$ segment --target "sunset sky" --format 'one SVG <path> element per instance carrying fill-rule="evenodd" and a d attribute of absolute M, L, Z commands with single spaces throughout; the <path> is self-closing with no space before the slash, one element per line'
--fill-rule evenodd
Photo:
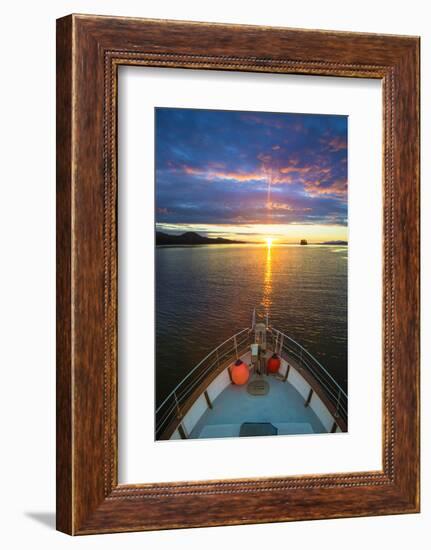
<path fill-rule="evenodd" d="M 156 230 L 177 234 L 186 231 L 194 231 L 211 237 L 220 236 L 246 241 L 262 242 L 269 236 L 279 243 L 296 243 L 303 238 L 311 242 L 334 240 L 347 240 L 347 117 L 345 116 L 156 108 Z"/>

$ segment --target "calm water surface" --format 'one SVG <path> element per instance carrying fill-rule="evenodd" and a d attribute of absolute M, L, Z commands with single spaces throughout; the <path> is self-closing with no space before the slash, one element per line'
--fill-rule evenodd
<path fill-rule="evenodd" d="M 310 351 L 328 370 L 343 388 L 347 389 L 347 247 L 274 245 L 270 248 L 264 245 L 210 245 L 183 247 L 157 247 L 156 252 L 156 399 L 158 404 L 196 364 L 215 347 L 238 331 L 251 325 L 253 307 L 268 312 L 271 324 L 296 340 Z"/>

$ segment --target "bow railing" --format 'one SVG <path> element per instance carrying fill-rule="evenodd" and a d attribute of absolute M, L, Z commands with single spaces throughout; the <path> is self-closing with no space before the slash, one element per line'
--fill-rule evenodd
<path fill-rule="evenodd" d="M 347 423 L 348 409 L 348 398 L 346 393 L 334 378 L 320 362 L 306 349 L 293 339 L 275 328 L 269 327 L 267 330 L 267 335 L 272 349 L 288 362 L 290 358 L 294 359 L 300 371 L 303 370 L 309 373 L 314 380 L 316 380 L 323 390 L 327 398 L 331 403 L 334 409 L 334 414 L 335 418 L 340 417 Z"/>
<path fill-rule="evenodd" d="M 184 415 L 184 405 L 196 389 L 203 386 L 206 379 L 214 372 L 221 371 L 223 366 L 227 366 L 235 359 L 245 353 L 254 340 L 253 329 L 245 328 L 226 340 L 207 355 L 184 377 L 156 409 L 156 439 L 160 439 L 160 436 L 173 421 L 179 421 Z M 267 343 L 271 349 L 277 353 L 288 362 L 293 359 L 296 363 L 295 367 L 299 369 L 300 374 L 308 373 L 322 388 L 326 397 L 332 405 L 334 417 L 339 417 L 347 423 L 348 408 L 348 399 L 346 393 L 322 364 L 309 352 L 295 340 L 278 330 L 270 326 L 267 329 Z"/>
<path fill-rule="evenodd" d="M 163 401 L 156 409 L 156 439 L 158 439 L 165 429 L 176 419 L 181 419 L 183 415 L 183 406 L 188 399 L 192 394 L 205 380 L 210 374 L 221 369 L 223 365 L 227 365 L 246 351 L 252 342 L 252 334 L 250 329 L 246 328 L 237 333 L 215 348 L 194 367 L 180 382 Z"/>

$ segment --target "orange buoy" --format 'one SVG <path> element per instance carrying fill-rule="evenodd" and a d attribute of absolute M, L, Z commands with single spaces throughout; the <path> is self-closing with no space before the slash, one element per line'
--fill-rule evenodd
<path fill-rule="evenodd" d="M 267 363 L 267 372 L 273 374 L 277 373 L 280 367 L 281 362 L 280 359 L 276 353 L 274 353 Z"/>
<path fill-rule="evenodd" d="M 237 385 L 243 385 L 248 381 L 249 377 L 249 369 L 247 365 L 242 361 L 239 358 L 231 368 L 231 374 L 232 382 Z"/>

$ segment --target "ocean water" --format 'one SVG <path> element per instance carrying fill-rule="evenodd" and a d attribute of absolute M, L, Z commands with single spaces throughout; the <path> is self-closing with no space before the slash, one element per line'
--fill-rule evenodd
<path fill-rule="evenodd" d="M 268 312 L 271 324 L 294 339 L 310 351 L 327 369 L 342 387 L 347 391 L 347 246 L 291 245 L 273 245 L 269 248 L 265 245 L 216 245 L 179 247 L 156 247 L 156 400 L 159 404 L 187 373 L 214 348 L 238 331 L 251 325 L 253 307 L 263 314 Z"/>

